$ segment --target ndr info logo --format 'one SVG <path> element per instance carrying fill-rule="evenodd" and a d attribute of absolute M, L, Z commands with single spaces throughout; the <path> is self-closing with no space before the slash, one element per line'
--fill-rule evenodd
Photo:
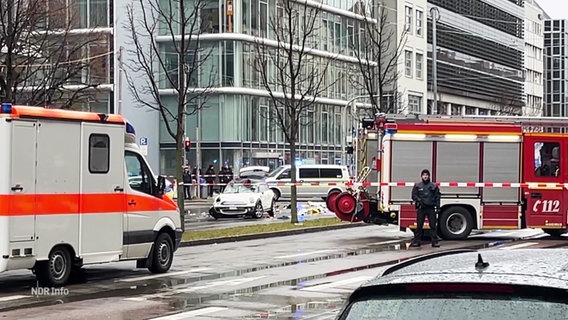
<path fill-rule="evenodd" d="M 65 296 L 69 295 L 69 289 L 62 287 L 58 288 L 50 287 L 32 287 L 31 290 L 31 294 L 37 296 Z"/>

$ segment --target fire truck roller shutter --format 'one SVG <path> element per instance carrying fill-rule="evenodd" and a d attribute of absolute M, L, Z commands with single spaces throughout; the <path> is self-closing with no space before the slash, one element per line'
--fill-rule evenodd
<path fill-rule="evenodd" d="M 513 143 L 485 142 L 483 149 L 483 181 L 488 182 L 513 182 L 520 181 L 520 143 Z M 519 200 L 519 194 L 520 190 L 517 188 L 484 188 L 483 193 L 482 202 L 504 202 L 517 203 Z"/>
<path fill-rule="evenodd" d="M 436 168 L 436 181 L 442 182 L 445 181 L 460 182 L 477 181 L 479 178 L 480 164 L 480 143 L 476 141 L 458 142 L 437 141 Z M 470 206 L 460 206 L 444 205 L 451 203 L 451 199 L 461 196 L 477 197 L 480 191 L 480 188 L 470 188 L 442 187 L 440 190 L 442 194 L 442 207 L 438 219 L 439 232 L 444 239 L 453 240 L 464 239 L 468 237 L 472 230 L 477 227 L 477 216 L 478 212 Z M 444 198 L 449 200 L 444 201 Z"/>
<path fill-rule="evenodd" d="M 390 181 L 397 181 L 412 182 L 419 181 L 421 169 L 432 167 L 432 161 L 433 143 L 428 141 L 395 141 L 392 142 L 392 156 L 391 161 L 392 165 Z M 390 187 L 391 201 L 396 202 L 403 202 L 408 203 L 410 201 L 412 187 Z"/>

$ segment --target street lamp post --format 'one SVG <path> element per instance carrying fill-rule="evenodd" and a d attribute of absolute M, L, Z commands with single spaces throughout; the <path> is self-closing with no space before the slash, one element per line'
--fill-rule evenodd
<path fill-rule="evenodd" d="M 432 19 L 432 27 L 433 25 L 432 32 L 432 62 L 433 84 L 433 104 L 432 113 L 438 113 L 437 98 L 438 93 L 437 86 L 437 23 L 440 18 L 439 8 L 435 7 L 431 7 L 430 11 Z"/>

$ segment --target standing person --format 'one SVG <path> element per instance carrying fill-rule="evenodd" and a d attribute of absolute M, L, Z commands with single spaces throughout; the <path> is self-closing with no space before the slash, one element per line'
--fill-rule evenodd
<path fill-rule="evenodd" d="M 195 166 L 192 172 L 192 176 L 191 174 L 192 180 L 192 186 L 193 192 L 192 196 L 196 198 L 199 196 L 203 197 L 204 196 L 199 193 L 199 189 L 201 186 L 200 181 L 197 180 L 197 177 L 199 174 L 200 180 L 203 178 L 202 171 L 201 169 L 196 166 Z"/>
<path fill-rule="evenodd" d="M 417 211 L 417 227 L 414 238 L 411 244 L 411 247 L 421 247 L 425 217 L 428 217 L 428 219 L 430 230 L 430 235 L 432 247 L 439 247 L 437 235 L 437 215 L 440 204 L 441 193 L 438 186 L 434 183 L 430 181 L 430 171 L 424 168 L 421 173 L 422 180 L 413 187 L 411 195 L 412 199 L 415 204 Z"/>
<path fill-rule="evenodd" d="M 184 184 L 183 183 L 184 191 L 184 198 L 187 199 L 191 199 L 192 197 L 190 190 L 190 189 L 192 182 L 192 176 L 189 170 L 189 167 L 185 167 L 184 170 L 183 176 L 183 180 Z"/>
<path fill-rule="evenodd" d="M 212 197 L 214 188 L 216 174 L 215 172 L 214 165 L 210 165 L 208 169 L 205 173 L 206 179 L 205 177 L 206 182 L 208 185 L 208 197 Z"/>
<path fill-rule="evenodd" d="M 228 171 L 228 167 L 224 165 L 221 169 L 218 174 L 220 185 L 220 193 L 222 193 L 223 192 L 225 188 L 227 183 L 229 182 Z"/>

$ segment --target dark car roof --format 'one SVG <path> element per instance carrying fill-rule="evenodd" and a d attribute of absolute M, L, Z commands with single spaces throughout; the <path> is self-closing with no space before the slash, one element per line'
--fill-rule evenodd
<path fill-rule="evenodd" d="M 508 250 L 495 249 L 481 251 L 469 250 L 447 251 L 422 256 L 402 262 L 386 270 L 379 276 L 363 284 L 362 288 L 372 286 L 412 283 L 438 283 L 443 282 L 450 283 L 491 283 L 519 285 L 554 287 L 560 289 L 568 289 L 568 249 L 524 249 Z M 489 264 L 484 268 L 475 268 L 480 254 L 482 261 Z"/>

